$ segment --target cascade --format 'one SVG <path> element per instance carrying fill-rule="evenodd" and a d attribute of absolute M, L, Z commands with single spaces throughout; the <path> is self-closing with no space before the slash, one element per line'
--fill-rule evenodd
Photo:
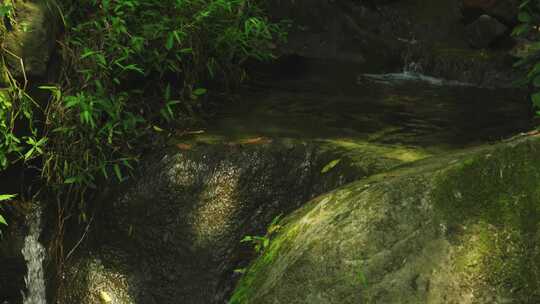
<path fill-rule="evenodd" d="M 26 220 L 29 227 L 29 231 L 24 241 L 24 245 L 22 252 L 27 265 L 27 273 L 25 277 L 26 293 L 23 292 L 23 304 L 46 304 L 46 295 L 43 264 L 46 255 L 44 246 L 38 241 L 42 230 L 41 223 L 41 218 L 42 212 L 41 207 L 36 205 L 33 209 L 27 216 Z"/>

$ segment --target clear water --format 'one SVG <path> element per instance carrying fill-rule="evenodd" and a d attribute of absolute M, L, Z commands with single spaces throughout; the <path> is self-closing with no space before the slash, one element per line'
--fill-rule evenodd
<path fill-rule="evenodd" d="M 512 89 L 494 89 L 477 87 L 464 83 L 436 78 L 421 74 L 414 68 L 400 73 L 380 74 L 361 74 L 328 69 L 291 77 L 273 78 L 250 86 L 242 95 L 242 100 L 224 108 L 208 128 L 210 132 L 229 137 L 262 136 L 313 139 L 357 140 L 385 144 L 396 144 L 440 151 L 452 150 L 507 138 L 530 128 L 529 102 L 523 92 Z"/>
<path fill-rule="evenodd" d="M 23 292 L 23 304 L 46 304 L 46 293 L 44 275 L 43 263 L 46 254 L 44 246 L 38 241 L 42 230 L 41 223 L 41 208 L 37 205 L 27 217 L 27 222 L 29 226 L 29 233 L 25 238 L 24 245 L 22 252 L 26 262 L 28 271 L 25 277 L 26 289 L 27 287 L 26 293 Z"/>

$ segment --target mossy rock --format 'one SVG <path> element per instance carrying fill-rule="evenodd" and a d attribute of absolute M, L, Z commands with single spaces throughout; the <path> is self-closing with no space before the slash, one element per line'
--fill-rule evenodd
<path fill-rule="evenodd" d="M 58 7 L 53 0 L 44 0 L 24 1 L 16 0 L 14 8 L 16 18 L 12 21 L 7 20 L 3 24 L 10 24 L 9 28 L 2 27 L 3 45 L 6 50 L 3 54 L 10 72 L 15 78 L 32 77 L 42 77 L 46 75 L 48 64 L 56 45 L 56 41 L 60 28 L 60 19 L 58 15 Z"/>
<path fill-rule="evenodd" d="M 540 193 L 540 136 L 523 138 L 491 146 L 482 147 L 439 158 L 428 159 L 348 185 L 316 198 L 283 220 L 279 234 L 273 239 L 265 252 L 252 263 L 236 288 L 231 303 L 518 303 L 540 303 L 540 249 L 539 245 Z"/>
<path fill-rule="evenodd" d="M 99 255 L 88 254 L 69 263 L 65 275 L 65 280 L 69 283 L 69 288 L 65 288 L 60 294 L 59 303 L 101 304 L 129 304 L 138 303 L 136 300 L 140 293 L 140 288 L 137 288 L 140 283 L 124 266 L 130 263 L 126 254 L 115 249 L 103 248 Z"/>
<path fill-rule="evenodd" d="M 123 190 L 119 198 L 105 205 L 106 213 L 96 226 L 100 229 L 90 237 L 96 241 L 88 246 L 93 255 L 77 258 L 69 273 L 84 269 L 98 257 L 103 261 L 100 273 L 117 273 L 120 268 L 125 282 L 142 282 L 134 287 L 124 286 L 120 294 L 131 294 L 137 303 L 222 303 L 228 299 L 239 275 L 235 270 L 246 266 L 255 254 L 251 245 L 239 243 L 244 236 L 264 234 L 269 223 L 280 214 L 288 214 L 316 196 L 352 181 L 391 169 L 411 161 L 427 157 L 426 153 L 411 149 L 357 142 L 333 141 L 303 141 L 291 139 L 240 139 L 224 142 L 212 136 L 203 136 L 189 141 L 179 139 L 165 152 L 145 161 L 141 177 Z M 71 297 L 71 303 L 77 299 L 90 299 L 100 292 L 92 280 L 77 280 L 72 276 L 66 279 L 65 290 L 78 290 L 77 298 Z M 119 260 L 113 256 L 107 257 L 108 248 L 116 248 L 125 258 L 119 269 L 109 262 Z M 107 294 L 114 298 L 116 293 L 106 289 Z M 87 270 L 82 277 L 89 277 Z"/>

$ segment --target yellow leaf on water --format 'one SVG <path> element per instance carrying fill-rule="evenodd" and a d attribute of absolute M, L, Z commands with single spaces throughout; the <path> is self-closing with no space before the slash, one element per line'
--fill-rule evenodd
<path fill-rule="evenodd" d="M 254 137 L 256 138 L 251 138 L 240 141 L 240 144 L 258 144 L 269 143 L 271 140 L 267 138 L 263 137 Z"/>
<path fill-rule="evenodd" d="M 190 150 L 192 149 L 192 145 L 188 144 L 180 143 L 176 145 L 178 149 L 183 150 Z"/>

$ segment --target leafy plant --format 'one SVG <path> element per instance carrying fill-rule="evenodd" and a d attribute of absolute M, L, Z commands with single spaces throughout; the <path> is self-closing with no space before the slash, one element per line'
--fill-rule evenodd
<path fill-rule="evenodd" d="M 321 173 L 324 174 L 330 171 L 331 170 L 341 162 L 341 159 L 337 159 L 333 160 L 327 164 L 322 168 Z"/>
<path fill-rule="evenodd" d="M 216 97 L 220 99 L 248 77 L 243 64 L 250 60 L 269 60 L 274 58 L 274 42 L 286 38 L 286 23 L 273 23 L 265 16 L 265 2 L 253 0 L 88 0 L 76 1 L 64 0 L 59 7 L 65 28 L 61 43 L 62 69 L 59 81 L 38 87 L 49 95 L 49 101 L 35 102 L 27 92 L 27 78 L 17 80 L 8 71 L 5 58 L 13 55 L 6 49 L 0 49 L 0 66 L 5 73 L 0 76 L 8 86 L 0 91 L 0 171 L 18 163 L 39 170 L 40 176 L 39 200 L 55 203 L 58 211 L 57 254 L 58 273 L 62 272 L 63 259 L 62 240 L 66 219 L 79 215 L 80 221 L 85 221 L 88 204 L 100 193 L 95 189 L 112 181 L 121 182 L 133 174 L 134 165 L 149 144 L 166 135 L 167 128 L 183 128 L 199 121 L 208 100 Z M 17 7 L 12 0 L 1 0 L 0 13 L 11 22 L 16 22 Z M 268 243 L 260 240 L 263 247 Z"/>
<path fill-rule="evenodd" d="M 280 230 L 282 226 L 278 224 L 282 217 L 282 213 L 274 218 L 268 227 L 265 236 L 253 236 L 247 235 L 239 242 L 251 244 L 256 253 L 260 254 L 265 251 L 266 248 L 270 245 L 270 241 L 273 236 Z"/>
<path fill-rule="evenodd" d="M 6 194 L 0 194 L 0 202 L 10 201 L 16 197 L 16 195 Z M 6 220 L 2 214 L 0 214 L 0 225 L 8 225 L 7 221 Z M 0 204 L 0 209 L 1 211 L 2 207 Z"/>

